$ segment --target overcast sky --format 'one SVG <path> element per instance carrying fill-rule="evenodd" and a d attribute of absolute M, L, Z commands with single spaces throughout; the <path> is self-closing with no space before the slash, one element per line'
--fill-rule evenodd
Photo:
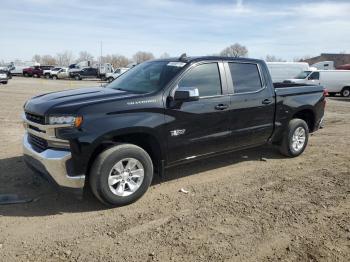
<path fill-rule="evenodd" d="M 269 54 L 288 59 L 308 55 L 317 55 L 322 52 L 350 52 L 350 1 L 310 1 L 288 0 L 284 1 L 254 0 L 136 0 L 118 1 L 103 0 L 0 0 L 0 15 L 2 23 L 0 37 L 0 60 L 10 61 L 16 59 L 30 60 L 34 54 L 55 54 L 69 49 L 77 55 L 79 51 L 88 51 L 96 57 L 100 51 L 100 41 L 103 41 L 103 54 L 122 54 L 130 57 L 139 50 L 152 52 L 157 56 L 165 52 L 177 56 L 184 52 L 190 55 L 206 55 L 220 52 L 225 47 L 236 42 L 246 45 L 250 57 L 262 58 Z"/>

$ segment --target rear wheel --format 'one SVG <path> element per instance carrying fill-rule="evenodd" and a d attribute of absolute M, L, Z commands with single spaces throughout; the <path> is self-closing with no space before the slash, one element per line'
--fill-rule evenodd
<path fill-rule="evenodd" d="M 289 123 L 287 129 L 284 134 L 284 136 L 282 142 L 280 146 L 280 151 L 283 155 L 291 157 L 295 157 L 300 155 L 301 154 L 302 154 L 306 147 L 308 142 L 309 132 L 308 126 L 304 120 L 300 119 L 292 119 Z"/>
<path fill-rule="evenodd" d="M 53 75 L 52 79 L 55 80 L 57 80 L 57 76 L 55 75 Z"/>
<path fill-rule="evenodd" d="M 341 95 L 344 97 L 349 97 L 350 95 L 350 87 L 344 87 L 341 92 Z"/>
<path fill-rule="evenodd" d="M 91 169 L 89 181 L 93 194 L 102 202 L 108 205 L 117 206 L 126 205 L 132 203 L 141 197 L 147 190 L 152 182 L 153 174 L 153 166 L 152 161 L 148 153 L 138 146 L 130 144 L 120 144 L 104 151 L 97 157 Z"/>
<path fill-rule="evenodd" d="M 78 75 L 76 75 L 75 78 L 75 80 L 81 80 L 81 77 Z"/>
<path fill-rule="evenodd" d="M 46 74 L 45 77 L 46 79 L 50 79 L 50 74 Z"/>
<path fill-rule="evenodd" d="M 28 73 L 24 73 L 25 78 L 26 77 L 29 77 L 29 74 Z"/>

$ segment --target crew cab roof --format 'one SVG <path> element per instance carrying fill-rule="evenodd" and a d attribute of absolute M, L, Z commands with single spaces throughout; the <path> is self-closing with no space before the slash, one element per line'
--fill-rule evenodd
<path fill-rule="evenodd" d="M 198 56 L 196 57 L 186 57 L 185 59 L 181 59 L 178 57 L 167 58 L 161 59 L 156 59 L 151 61 L 162 61 L 175 62 L 194 63 L 204 61 L 208 61 L 212 60 L 215 61 L 219 60 L 226 61 L 237 61 L 242 62 L 259 63 L 263 61 L 264 60 L 247 58 L 238 57 L 234 57 L 216 56 Z"/>

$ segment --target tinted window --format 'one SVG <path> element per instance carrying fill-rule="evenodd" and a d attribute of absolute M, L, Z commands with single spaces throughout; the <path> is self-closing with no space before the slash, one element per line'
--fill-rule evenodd
<path fill-rule="evenodd" d="M 239 93 L 252 92 L 256 91 L 262 88 L 262 85 L 260 76 L 258 68 L 256 64 L 242 63 L 229 63 L 229 66 L 232 78 L 234 90 L 235 93 Z"/>
<path fill-rule="evenodd" d="M 108 85 L 109 88 L 133 92 L 142 93 L 148 93 L 156 91 L 161 89 L 165 87 L 169 82 L 182 68 L 186 64 L 182 63 L 175 63 L 164 61 L 152 61 L 148 62 L 145 62 L 134 67 L 121 75 Z"/>
<path fill-rule="evenodd" d="M 319 80 L 319 72 L 314 72 L 309 76 L 309 80 Z"/>
<path fill-rule="evenodd" d="M 200 97 L 209 96 L 222 95 L 220 76 L 218 67 L 217 63 L 210 63 L 208 64 L 203 64 L 196 67 L 189 71 L 179 83 L 178 86 L 181 87 L 193 87 L 198 88 Z"/>

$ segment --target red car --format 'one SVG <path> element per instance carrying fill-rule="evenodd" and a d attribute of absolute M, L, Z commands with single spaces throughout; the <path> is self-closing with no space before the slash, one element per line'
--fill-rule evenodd
<path fill-rule="evenodd" d="M 30 67 L 23 69 L 23 76 L 28 77 L 39 77 L 43 76 L 43 71 L 45 70 L 49 70 L 54 67 L 52 66 L 32 66 L 34 67 Z"/>
<path fill-rule="evenodd" d="M 350 70 L 350 64 L 343 64 L 345 65 L 341 65 L 336 68 L 336 69 L 341 70 Z"/>

